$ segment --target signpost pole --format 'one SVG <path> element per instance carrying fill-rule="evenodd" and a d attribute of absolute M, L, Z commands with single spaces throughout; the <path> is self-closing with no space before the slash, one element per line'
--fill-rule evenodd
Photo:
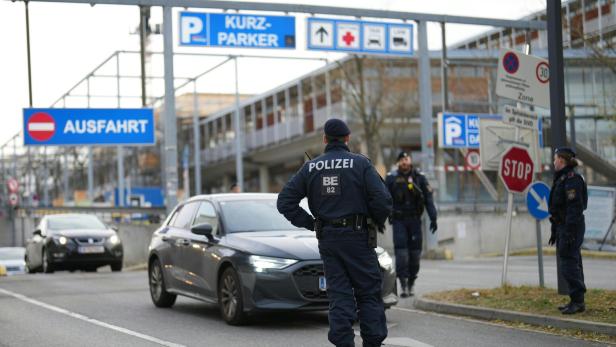
<path fill-rule="evenodd" d="M 43 164 L 44 168 L 43 169 L 44 173 L 43 192 L 43 196 L 44 206 L 47 207 L 50 205 L 49 200 L 48 177 L 49 179 L 49 170 L 47 162 L 47 146 L 44 146 L 43 151 Z"/>
<path fill-rule="evenodd" d="M 507 284 L 507 272 L 508 268 L 509 248 L 511 233 L 512 224 L 513 202 L 513 193 L 508 191 L 507 215 L 506 220 L 507 230 L 505 246 L 504 252 L 504 256 L 502 276 L 501 285 L 504 286 Z"/>
<path fill-rule="evenodd" d="M 124 152 L 122 146 L 117 146 L 117 164 L 118 186 L 118 206 L 123 207 L 125 206 L 124 201 L 125 203 L 124 194 L 125 189 L 124 174 Z M 117 100 L 117 107 L 121 109 L 121 101 L 120 78 L 120 54 L 118 51 L 116 54 L 116 78 Z"/>
<path fill-rule="evenodd" d="M 66 204 L 69 200 L 69 183 L 68 170 L 69 172 L 68 156 L 65 149 L 63 154 L 64 166 L 61 171 L 62 171 L 63 179 L 64 200 L 64 204 L 66 207 Z"/>
<path fill-rule="evenodd" d="M 419 73 L 419 89 L 420 107 L 421 129 L 421 134 L 422 156 L 421 165 L 428 179 L 434 179 L 434 164 L 433 125 L 432 104 L 431 71 L 428 46 L 427 21 L 418 21 L 418 45 L 419 59 L 418 63 Z M 426 232 L 426 249 L 430 250 L 435 248 L 437 240 L 434 234 Z M 426 224 L 425 217 L 422 224 Z M 427 228 L 422 229 L 427 230 Z"/>
<path fill-rule="evenodd" d="M 194 147 L 194 163 L 195 195 L 201 195 L 201 174 L 200 151 L 200 137 L 199 114 L 199 103 L 197 89 L 197 80 L 195 79 L 193 83 L 194 90 L 193 91 L 194 106 L 193 107 L 194 110 L 193 115 L 193 125 Z"/>
<path fill-rule="evenodd" d="M 562 8 L 560 0 L 547 0 L 546 3 L 548 46 L 548 50 L 550 75 L 550 82 L 549 86 L 550 92 L 551 135 L 551 144 L 553 149 L 566 145 L 565 110 L 564 87 L 564 67 L 562 35 L 562 20 L 561 12 Z"/>
<path fill-rule="evenodd" d="M 239 105 L 240 102 L 239 97 L 238 67 L 238 59 L 236 56 L 234 59 L 235 81 L 235 124 L 236 160 L 236 175 L 237 183 L 240 189 L 240 191 L 244 191 L 243 164 L 242 157 L 242 144 L 241 121 Z"/>
<path fill-rule="evenodd" d="M 94 166 L 92 146 L 88 146 L 87 153 L 88 169 L 87 174 L 87 178 L 88 198 L 91 202 L 94 200 L 93 191 L 93 166 Z M 89 76 L 86 80 L 86 90 L 87 104 L 87 108 L 91 108 L 90 99 L 90 80 Z"/>
<path fill-rule="evenodd" d="M 544 286 L 544 269 L 543 260 L 542 243 L 541 226 L 540 222 L 537 218 L 536 221 L 536 227 L 537 247 L 538 261 L 539 273 L 539 277 L 540 287 L 543 288 Z"/>
<path fill-rule="evenodd" d="M 164 77 L 165 85 L 164 108 L 164 169 L 166 181 L 165 194 L 167 211 L 169 212 L 174 208 L 177 203 L 178 176 L 177 163 L 177 129 L 175 109 L 175 100 L 174 85 L 172 21 L 172 7 L 168 6 L 163 6 L 163 35 L 164 57 Z"/>
<path fill-rule="evenodd" d="M 433 178 L 434 174 L 434 165 L 433 128 L 432 105 L 432 93 L 430 71 L 431 72 L 428 47 L 427 21 L 418 21 L 418 42 L 419 64 L 419 85 L 420 107 L 421 129 L 422 159 L 422 168 L 428 178 Z"/>

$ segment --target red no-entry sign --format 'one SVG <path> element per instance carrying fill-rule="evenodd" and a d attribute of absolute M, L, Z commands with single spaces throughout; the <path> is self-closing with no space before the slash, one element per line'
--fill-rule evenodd
<path fill-rule="evenodd" d="M 46 141 L 50 139 L 55 133 L 56 129 L 56 124 L 54 118 L 46 112 L 38 112 L 31 116 L 27 123 L 27 131 L 30 136 L 37 141 Z"/>
<path fill-rule="evenodd" d="M 524 147 L 512 146 L 502 155 L 500 166 L 499 175 L 505 185 L 510 192 L 519 193 L 524 192 L 533 181 L 534 164 L 528 152 Z"/>

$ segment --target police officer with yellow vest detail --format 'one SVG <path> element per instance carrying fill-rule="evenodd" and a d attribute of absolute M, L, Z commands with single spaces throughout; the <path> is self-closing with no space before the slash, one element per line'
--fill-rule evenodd
<path fill-rule="evenodd" d="M 575 157 L 575 153 L 571 148 L 563 147 L 555 151 L 554 160 L 555 174 L 549 198 L 549 208 L 551 227 L 551 237 L 549 241 L 550 246 L 556 244 L 557 252 L 561 266 L 562 274 L 568 286 L 570 301 L 567 305 L 560 306 L 559 310 L 564 314 L 572 314 L 585 311 L 584 296 L 586 289 L 584 279 L 581 250 L 585 232 L 585 221 L 583 212 L 587 206 L 587 187 L 583 177 L 574 170 L 578 163 Z"/>
<path fill-rule="evenodd" d="M 437 229 L 437 212 L 433 202 L 432 189 L 424 175 L 412 166 L 412 158 L 407 152 L 401 152 L 398 156 L 398 170 L 390 173 L 386 178 L 386 185 L 393 198 L 393 211 L 390 222 L 392 224 L 396 263 L 396 272 L 400 282 L 402 291 L 400 296 L 404 298 L 414 294 L 412 290 L 419 271 L 422 248 L 422 226 L 421 217 L 425 208 L 431 221 L 430 228 L 433 234 Z"/>
<path fill-rule="evenodd" d="M 373 249 L 376 245 L 370 225 L 383 225 L 391 211 L 392 199 L 380 176 L 367 158 L 359 154 L 351 153 L 347 147 L 350 137 L 350 129 L 341 119 L 330 119 L 325 123 L 324 133 L 325 152 L 320 156 L 307 162 L 290 180 L 279 194 L 277 204 L 278 210 L 294 225 L 316 231 L 320 254 L 323 261 L 329 302 L 329 341 L 339 347 L 354 346 L 354 332 L 352 326 L 359 314 L 360 327 L 363 346 L 380 346 L 387 335 L 386 319 L 381 294 L 382 278 L 376 253 Z M 309 208 L 314 218 L 300 207 L 299 203 L 304 197 L 308 198 Z"/>

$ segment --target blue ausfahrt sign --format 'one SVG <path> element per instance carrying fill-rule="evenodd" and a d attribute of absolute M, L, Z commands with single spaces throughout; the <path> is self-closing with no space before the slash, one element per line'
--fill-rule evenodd
<path fill-rule="evenodd" d="M 526 199 L 528 211 L 535 218 L 539 220 L 543 220 L 549 216 L 548 206 L 548 202 L 550 191 L 550 187 L 546 184 L 542 182 L 535 182 L 529 187 Z"/>
<path fill-rule="evenodd" d="M 152 108 L 130 109 L 61 109 L 51 108 L 47 109 L 35 108 L 23 109 L 23 123 L 24 145 L 31 146 L 91 145 L 155 145 L 155 129 L 153 112 Z"/>
<path fill-rule="evenodd" d="M 179 25 L 180 45 L 189 46 L 204 46 L 250 48 L 289 49 L 295 49 L 295 17 L 289 16 L 270 16 L 243 14 L 209 13 L 193 12 L 179 12 Z"/>

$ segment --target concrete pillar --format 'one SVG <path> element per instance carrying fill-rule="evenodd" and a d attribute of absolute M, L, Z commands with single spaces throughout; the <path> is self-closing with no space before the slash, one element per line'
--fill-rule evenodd
<path fill-rule="evenodd" d="M 259 168 L 259 186 L 260 192 L 265 193 L 269 192 L 269 186 L 270 178 L 269 171 L 267 165 L 261 165 Z"/>
<path fill-rule="evenodd" d="M 231 181 L 231 177 L 228 175 L 224 175 L 222 179 L 222 192 L 230 192 L 230 187 L 232 183 Z"/>

